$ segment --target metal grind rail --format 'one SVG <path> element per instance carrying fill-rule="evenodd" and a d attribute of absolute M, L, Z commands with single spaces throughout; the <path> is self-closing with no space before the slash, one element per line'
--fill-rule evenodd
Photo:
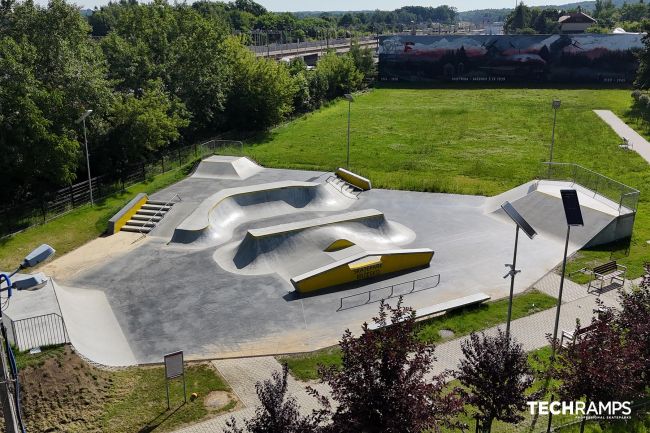
<path fill-rule="evenodd" d="M 432 276 L 422 278 L 369 290 L 340 298 L 340 305 L 337 311 L 341 311 L 386 300 L 427 290 L 432 289 L 438 286 L 440 282 L 440 273 Z M 345 301 L 354 298 L 363 299 L 363 303 L 357 303 L 353 305 L 344 307 Z M 388 296 L 381 297 L 373 300 L 373 293 L 384 291 L 388 292 Z M 408 290 L 400 290 L 400 287 L 410 287 Z M 427 283 L 424 281 L 430 281 Z"/>

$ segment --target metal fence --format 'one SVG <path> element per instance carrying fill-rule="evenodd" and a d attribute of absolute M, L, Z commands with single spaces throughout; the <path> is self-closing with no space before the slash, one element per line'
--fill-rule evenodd
<path fill-rule="evenodd" d="M 98 201 L 110 195 L 124 190 L 131 185 L 144 181 L 149 177 L 157 175 L 182 167 L 191 162 L 215 153 L 231 155 L 244 155 L 243 143 L 239 141 L 214 139 L 201 143 L 166 151 L 147 161 L 126 167 L 122 172 L 111 175 L 101 175 L 91 179 L 94 200 Z M 44 194 L 41 200 L 36 199 L 0 209 L 0 237 L 4 237 L 21 231 L 33 226 L 40 225 L 59 217 L 75 209 L 90 203 L 90 190 L 87 180 Z"/>
<path fill-rule="evenodd" d="M 366 44 L 370 42 L 376 42 L 377 38 L 374 36 L 354 39 L 346 38 L 312 41 L 306 41 L 291 43 L 274 43 L 266 45 L 254 45 L 247 47 L 256 54 L 261 54 L 265 55 L 269 54 L 286 53 L 291 53 L 304 50 L 317 49 L 326 50 L 331 48 L 340 47 L 352 44 L 354 40 Z"/>
<path fill-rule="evenodd" d="M 17 320 L 12 320 L 10 330 L 11 334 L 9 338 L 18 349 L 19 351 L 23 351 L 38 347 L 68 343 L 69 339 L 66 327 L 63 318 L 59 314 L 53 313 Z"/>
<path fill-rule="evenodd" d="M 440 274 L 396 284 L 366 291 L 340 298 L 340 305 L 337 311 L 345 310 L 373 303 L 430 289 L 437 287 L 440 282 Z"/>
<path fill-rule="evenodd" d="M 640 191 L 596 172 L 576 164 L 566 163 L 544 162 L 539 174 L 539 178 L 543 179 L 569 182 L 580 185 L 594 192 L 594 196 L 599 195 L 608 199 L 617 204 L 619 208 L 619 212 L 626 210 L 636 212 L 639 199 Z"/>

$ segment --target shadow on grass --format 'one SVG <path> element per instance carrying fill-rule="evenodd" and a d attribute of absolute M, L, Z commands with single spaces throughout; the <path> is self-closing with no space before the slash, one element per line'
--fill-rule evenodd
<path fill-rule="evenodd" d="M 162 412 L 152 420 L 147 423 L 147 425 L 139 430 L 138 433 L 149 433 L 154 431 L 186 405 L 186 403 L 182 403 L 182 404 L 170 412 L 166 411 Z"/>
<path fill-rule="evenodd" d="M 632 90 L 632 84 L 615 84 L 583 83 L 584 84 L 575 83 L 527 82 L 529 83 L 519 82 L 493 83 L 485 82 L 465 82 L 461 83 L 441 81 L 415 82 L 397 81 L 399 82 L 377 82 L 374 88 L 383 89 L 458 89 L 462 90 L 467 89 L 478 89 L 482 90 L 497 89 L 522 89 L 526 90 L 543 89 L 572 90 Z"/>

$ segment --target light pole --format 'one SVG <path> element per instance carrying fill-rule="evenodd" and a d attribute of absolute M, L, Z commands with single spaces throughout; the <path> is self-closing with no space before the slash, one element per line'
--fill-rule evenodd
<path fill-rule="evenodd" d="M 503 278 L 507 278 L 509 275 L 511 279 L 509 299 L 508 312 L 506 327 L 506 338 L 510 340 L 510 330 L 515 278 L 516 274 L 522 271 L 516 269 L 518 241 L 520 228 L 532 240 L 537 233 L 516 209 L 509 202 L 505 202 L 501 207 L 506 213 L 516 224 L 516 232 L 514 248 L 513 263 L 504 265 L 510 267 L 510 271 Z"/>
<path fill-rule="evenodd" d="M 0 306 L 0 329 L 2 345 L 0 349 L 0 401 L 2 402 L 5 430 L 8 433 L 17 433 L 23 431 L 23 424 L 19 398 L 19 393 L 12 390 L 11 384 L 15 382 L 15 390 L 18 386 L 17 379 L 17 372 L 15 368 L 15 361 L 7 337 L 7 333 L 3 321 L 1 305 Z M 4 274 L 0 274 L 0 287 L 4 281 L 7 285 L 6 289 L 1 287 L 0 292 L 7 292 L 7 298 L 12 297 L 12 290 L 36 290 L 42 288 L 46 282 L 34 277 L 14 283 L 11 282 L 11 277 L 21 270 L 35 266 L 51 257 L 56 252 L 53 248 L 46 244 L 44 244 L 34 250 L 25 258 L 23 262 L 15 271 L 8 275 Z M 7 356 L 13 360 L 10 374 L 8 369 Z"/>
<path fill-rule="evenodd" d="M 350 159 L 350 144 L 351 122 L 351 103 L 355 101 L 354 100 L 353 96 L 350 94 L 345 94 L 344 96 L 345 98 L 349 103 L 348 117 L 347 140 L 347 156 L 346 169 L 349 169 Z"/>
<path fill-rule="evenodd" d="M 561 105 L 561 101 L 555 98 L 552 102 L 552 107 L 554 111 L 553 123 L 552 132 L 552 139 L 550 148 L 549 167 L 549 179 L 551 173 L 553 158 L 554 145 L 555 137 L 556 121 L 557 111 Z"/>
<path fill-rule="evenodd" d="M 552 349 L 551 360 L 554 360 L 556 349 L 557 338 L 561 306 L 565 276 L 570 230 L 572 226 L 584 226 L 584 223 L 580 207 L 577 191 L 572 189 L 565 190 L 561 190 L 561 195 L 567 223 L 567 230 L 564 253 L 563 260 L 561 280 L 559 290 L 552 344 Z"/>
<path fill-rule="evenodd" d="M 86 157 L 87 166 L 88 178 L 89 193 L 91 206 L 95 205 L 94 204 L 92 188 L 92 184 L 90 167 L 89 156 L 88 145 L 85 120 L 94 110 L 86 110 L 82 115 L 77 121 L 77 123 L 82 123 L 83 125 L 84 136 Z"/>

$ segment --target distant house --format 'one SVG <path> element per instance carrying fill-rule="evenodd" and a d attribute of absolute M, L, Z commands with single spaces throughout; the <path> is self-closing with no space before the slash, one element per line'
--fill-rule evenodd
<path fill-rule="evenodd" d="M 579 10 L 578 12 L 565 15 L 560 17 L 558 21 L 560 25 L 561 33 L 575 34 L 576 33 L 585 33 L 586 29 L 598 23 L 595 19 Z"/>

